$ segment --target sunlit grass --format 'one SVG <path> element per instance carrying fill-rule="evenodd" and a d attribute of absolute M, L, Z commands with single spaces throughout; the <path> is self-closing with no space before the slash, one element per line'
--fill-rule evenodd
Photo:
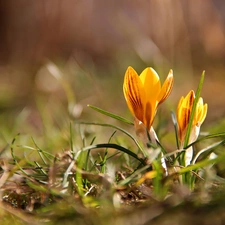
<path fill-rule="evenodd" d="M 195 210 L 196 205 L 203 209 L 214 204 L 220 206 L 216 194 L 224 192 L 224 176 L 220 173 L 225 169 L 221 166 L 225 158 L 224 151 L 225 133 L 203 133 L 192 143 L 188 143 L 196 106 L 203 85 L 204 73 L 198 87 L 183 147 L 179 146 L 177 122 L 176 116 L 173 112 L 170 121 L 166 121 L 175 127 L 169 131 L 174 137 L 174 144 L 166 139 L 160 140 L 161 135 L 152 142 L 151 135 L 148 130 L 144 130 L 148 143 L 144 142 L 136 136 L 134 123 L 116 109 L 112 105 L 109 111 L 94 105 L 91 100 L 85 100 L 83 105 L 84 117 L 79 115 L 80 106 L 79 97 L 73 96 L 72 85 L 61 73 L 57 66 L 50 64 L 50 71 L 62 87 L 66 97 L 66 103 L 59 98 L 52 101 L 52 96 L 46 101 L 45 96 L 37 95 L 36 102 L 38 126 L 36 131 L 29 122 L 27 111 L 22 111 L 18 114 L 17 123 L 9 129 L 3 127 L 2 133 L 1 166 L 0 188 L 1 192 L 0 215 L 4 220 L 4 224 L 63 224 L 143 224 L 165 216 L 168 209 L 174 217 L 173 209 L 181 210 L 189 205 Z M 191 165 L 186 166 L 184 162 L 185 150 L 192 146 L 195 150 Z M 155 130 L 160 133 L 160 129 L 166 122 L 158 119 L 158 129 Z M 107 101 L 107 105 L 110 105 L 110 96 L 104 96 Z M 195 212 L 191 210 L 187 212 L 192 216 Z M 123 99 L 122 84 L 121 85 L 121 99 Z M 168 116 L 170 112 L 176 109 L 168 109 Z M 173 147 L 167 150 L 168 144 Z"/>

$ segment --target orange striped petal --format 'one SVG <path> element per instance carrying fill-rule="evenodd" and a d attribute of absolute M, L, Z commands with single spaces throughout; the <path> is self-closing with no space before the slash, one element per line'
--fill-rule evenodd
<path fill-rule="evenodd" d="M 144 122 L 148 130 L 150 129 L 153 122 L 156 111 L 155 107 L 154 109 L 150 102 L 147 102 L 146 105 L 144 117 L 145 122 L 144 120 Z"/>
<path fill-rule="evenodd" d="M 177 118 L 179 130 L 179 137 L 181 141 L 182 142 L 185 136 L 187 127 L 190 119 L 190 115 L 192 110 L 195 97 L 194 91 L 190 91 L 186 97 L 181 97 L 181 98 L 178 104 L 177 111 Z M 203 104 L 203 99 L 200 97 L 197 104 L 193 122 L 192 129 L 189 142 L 190 141 L 195 141 L 199 135 L 200 129 L 201 124 L 204 122 L 207 112 L 208 105 L 207 104 Z"/>
<path fill-rule="evenodd" d="M 189 122 L 190 118 L 190 116 L 193 104 L 195 98 L 195 94 L 193 90 L 191 91 L 190 91 L 186 97 L 183 102 L 183 106 L 182 107 L 186 109 L 186 113 L 182 116 L 184 116 L 183 119 L 184 124 L 187 126 Z"/>
<path fill-rule="evenodd" d="M 178 105 L 177 112 L 177 117 L 179 129 L 179 135 L 181 141 L 184 137 L 189 121 L 192 108 L 195 96 L 194 91 L 190 91 L 186 97 L 181 97 L 180 101 Z"/>
<path fill-rule="evenodd" d="M 179 101 L 177 109 L 177 121 L 180 128 L 183 123 L 182 122 L 182 113 L 181 106 L 183 102 L 184 98 L 183 95 Z"/>
<path fill-rule="evenodd" d="M 128 67 L 128 68 L 125 74 L 123 88 L 125 98 L 128 106 L 133 115 L 139 120 L 144 123 L 145 123 L 144 117 L 145 105 L 146 103 L 145 98 L 145 94 L 144 90 L 143 85 L 138 75 L 135 70 L 131 67 Z"/>
<path fill-rule="evenodd" d="M 166 99 L 169 95 L 171 92 L 173 85 L 173 80 L 174 82 L 173 76 L 173 72 L 174 71 L 170 70 L 168 75 L 163 85 L 158 98 L 159 104 L 166 100 Z"/>
<path fill-rule="evenodd" d="M 177 109 L 177 116 L 180 117 L 180 109 L 184 99 L 184 97 L 182 96 L 179 101 Z"/>

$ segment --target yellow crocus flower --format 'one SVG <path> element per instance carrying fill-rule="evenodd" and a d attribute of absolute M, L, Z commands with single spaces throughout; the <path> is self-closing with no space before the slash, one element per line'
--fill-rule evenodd
<path fill-rule="evenodd" d="M 133 116 L 144 124 L 148 130 L 150 130 L 159 104 L 161 104 L 169 95 L 172 89 L 173 83 L 173 72 L 171 69 L 163 85 L 162 86 L 158 75 L 154 69 L 149 67 L 144 70 L 139 76 L 133 68 L 129 66 L 125 74 L 123 88 L 124 95 L 128 106 Z"/>
<path fill-rule="evenodd" d="M 178 104 L 177 111 L 177 117 L 179 133 L 179 138 L 181 142 L 181 144 L 184 140 L 186 133 L 187 127 L 189 123 L 191 113 L 193 105 L 195 98 L 195 94 L 193 90 L 192 90 L 186 95 L 188 96 L 184 97 L 182 96 Z M 203 122 L 204 122 L 207 112 L 207 108 L 208 108 L 207 104 L 203 104 L 203 99 L 200 97 L 197 104 L 193 122 L 192 126 L 193 127 L 191 128 L 200 127 Z"/>
<path fill-rule="evenodd" d="M 186 98 L 182 96 L 178 104 L 177 111 L 177 120 L 178 124 L 179 138 L 181 146 L 179 147 L 183 148 L 184 141 L 187 129 L 190 119 L 190 117 L 193 105 L 195 98 L 195 94 L 193 90 L 192 90 L 187 94 Z M 199 135 L 200 131 L 200 127 L 203 122 L 204 122 L 207 112 L 208 105 L 203 103 L 203 99 L 200 97 L 197 104 L 194 116 L 191 132 L 189 140 L 189 144 L 195 141 Z M 193 154 L 193 150 L 191 146 L 190 148 L 186 150 L 186 165 L 189 165 L 191 161 Z"/>

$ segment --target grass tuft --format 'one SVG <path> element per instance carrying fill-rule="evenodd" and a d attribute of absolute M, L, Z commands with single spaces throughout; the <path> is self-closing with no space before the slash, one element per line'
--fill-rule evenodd
<path fill-rule="evenodd" d="M 81 122 L 73 117 L 65 118 L 65 124 L 60 128 L 57 120 L 58 131 L 55 127 L 51 134 L 46 132 L 45 126 L 43 126 L 44 137 L 37 139 L 33 133 L 31 138 L 23 133 L 17 134 L 10 143 L 5 144 L 0 153 L 0 216 L 4 224 L 39 224 L 43 225 L 64 224 L 99 225 L 110 224 L 162 224 L 166 221 L 175 221 L 178 217 L 189 225 L 191 216 L 197 223 L 200 221 L 196 214 L 207 217 L 211 213 L 214 217 L 208 219 L 209 223 L 213 222 L 217 212 L 221 212 L 220 216 L 224 220 L 223 205 L 220 199 L 225 200 L 224 156 L 225 132 L 204 135 L 192 143 L 189 142 L 194 114 L 203 84 L 204 76 L 203 72 L 197 91 L 185 139 L 185 145 L 180 149 L 178 133 L 178 127 L 176 115 L 172 112 L 172 120 L 175 130 L 175 137 L 176 143 L 172 143 L 168 140 L 162 142 L 158 139 L 154 130 L 147 131 L 140 126 L 141 137 L 135 137 L 134 123 L 125 118 L 94 106 L 88 105 L 91 109 L 116 120 L 122 125 L 117 126 L 113 124 L 96 122 L 91 121 Z M 194 156 L 191 164 L 187 166 L 181 163 L 183 155 L 189 147 L 194 147 Z M 63 81 L 61 75 L 56 79 L 64 83 L 63 87 L 68 99 L 68 104 L 75 102 L 69 82 Z M 58 147 L 58 140 L 65 144 Z M 51 136 L 50 144 L 45 142 Z M 42 111 L 41 116 L 46 117 Z"/>

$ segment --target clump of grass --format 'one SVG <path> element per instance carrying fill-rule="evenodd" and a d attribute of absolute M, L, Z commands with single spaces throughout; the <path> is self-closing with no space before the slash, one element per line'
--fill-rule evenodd
<path fill-rule="evenodd" d="M 69 146 L 54 155 L 39 147 L 32 137 L 33 146 L 18 145 L 19 133 L 3 151 L 10 149 L 11 155 L 10 159 L 1 158 L 0 195 L 1 193 L 0 214 L 7 225 L 12 221 L 17 224 L 107 224 L 134 224 L 159 224 L 170 216 L 173 221 L 181 222 L 178 218 L 182 218 L 182 210 L 188 209 L 186 217 L 191 216 L 196 219 L 196 210 L 202 211 L 207 210 L 211 212 L 211 208 L 216 206 L 220 211 L 222 207 L 218 200 L 217 193 L 224 193 L 224 178 L 217 175 L 216 167 L 225 160 L 225 153 L 215 151 L 225 144 L 225 133 L 210 134 L 201 137 L 192 143 L 188 142 L 196 108 L 204 78 L 203 73 L 196 95 L 192 110 L 183 148 L 179 148 L 178 132 L 176 116 L 172 112 L 172 120 L 174 124 L 177 147 L 169 153 L 157 138 L 155 143 L 151 142 L 150 134 L 146 130 L 149 141 L 147 145 L 139 140 L 125 129 L 113 124 L 89 122 L 71 122 L 69 128 Z M 85 134 L 84 130 L 90 126 L 99 127 L 107 131 L 108 137 L 105 142 L 97 143 L 97 132 L 92 136 Z M 134 126 L 134 123 L 122 117 L 96 107 L 88 105 L 94 110 L 129 126 Z M 184 159 L 185 150 L 192 146 L 197 150 L 190 165 L 185 166 Z M 81 136 L 82 144 L 78 148 L 74 141 L 74 136 Z M 29 152 L 22 157 L 16 155 L 15 148 Z M 36 154 L 35 161 L 32 154 Z M 197 148 L 203 146 L 202 150 Z M 210 144 L 205 140 L 210 140 Z M 221 215 L 224 219 L 225 215 Z"/>

